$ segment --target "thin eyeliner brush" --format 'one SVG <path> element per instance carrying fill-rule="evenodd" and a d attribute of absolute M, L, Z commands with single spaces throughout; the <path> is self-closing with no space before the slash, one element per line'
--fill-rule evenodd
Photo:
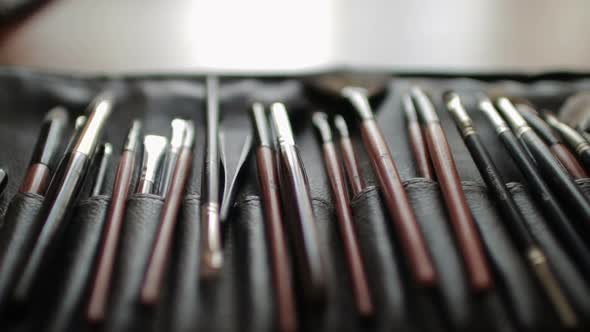
<path fill-rule="evenodd" d="M 96 196 L 101 194 L 106 176 L 106 174 L 112 155 L 112 145 L 109 143 L 104 143 L 99 147 L 98 152 L 95 153 L 96 157 L 99 158 L 98 164 L 99 163 L 94 182 L 91 192 L 90 197 Z"/>
<path fill-rule="evenodd" d="M 437 283 L 438 276 L 422 233 L 417 223 L 415 214 L 398 172 L 390 150 L 376 121 L 367 96 L 367 91 L 361 88 L 353 87 L 342 88 L 341 94 L 351 103 L 360 119 L 360 129 L 364 145 L 371 159 L 373 168 L 377 176 L 388 212 L 392 220 L 393 226 L 399 235 L 404 253 L 408 258 L 408 262 L 414 279 L 418 286 L 431 287 Z"/>
<path fill-rule="evenodd" d="M 92 322 L 98 322 L 104 320 L 106 314 L 106 310 L 114 263 L 128 196 L 130 189 L 136 162 L 136 158 L 140 145 L 140 138 L 141 124 L 137 119 L 133 123 L 124 146 L 116 173 L 113 187 L 112 198 L 107 215 L 106 224 L 103 233 L 102 243 L 100 248 L 97 267 L 93 284 L 91 285 L 90 298 L 86 313 L 87 319 Z"/>
<path fill-rule="evenodd" d="M 523 255 L 527 260 L 531 269 L 535 274 L 558 315 L 563 325 L 571 328 L 577 325 L 577 317 L 572 307 L 558 282 L 542 249 L 538 246 L 522 213 L 518 207 L 480 137 L 473 125 L 472 121 L 462 104 L 459 96 L 452 92 L 446 92 L 444 97 L 447 108 L 450 113 L 486 184 L 499 206 L 499 210 L 504 218 L 506 226 L 510 229 L 510 233 Z"/>
<path fill-rule="evenodd" d="M 374 313 L 374 307 L 369 287 L 364 263 L 361 254 L 356 232 L 354 228 L 352 212 L 349 204 L 350 200 L 346 186 L 346 181 L 341 169 L 333 139 L 328 117 L 325 113 L 319 112 L 315 112 L 312 117 L 313 122 L 319 132 L 322 143 L 323 156 L 326 169 L 331 186 L 341 236 L 345 250 L 345 255 L 350 275 L 355 303 L 358 314 L 363 317 L 371 317 Z"/>
<path fill-rule="evenodd" d="M 219 131 L 219 82 L 217 77 L 207 77 L 206 84 L 207 94 L 206 133 L 205 163 L 202 175 L 202 194 L 201 217 L 201 244 L 202 248 L 201 259 L 201 277 L 205 279 L 212 279 L 218 276 L 223 265 L 223 256 L 221 238 L 220 211 L 220 159 L 218 139 Z"/>
<path fill-rule="evenodd" d="M 1 198 L 5 190 L 8 180 L 8 176 L 5 170 L 4 170 L 0 168 L 0 196 Z"/>
<path fill-rule="evenodd" d="M 281 203 L 278 172 L 276 166 L 276 158 L 266 112 L 263 105 L 255 102 L 252 106 L 252 120 L 255 130 L 257 144 L 256 151 L 256 162 L 261 193 L 264 208 L 265 222 L 270 251 L 270 257 L 272 261 L 273 280 L 278 317 L 277 323 L 280 332 L 295 332 L 298 326 L 294 287 L 291 274 L 290 258 L 287 247 Z"/>
<path fill-rule="evenodd" d="M 583 163 L 587 170 L 590 170 L 590 143 L 578 132 L 566 124 L 560 121 L 552 114 L 548 111 L 543 112 L 544 117 L 548 124 L 552 126 L 555 130 L 559 132 L 560 134 L 568 144 L 576 153 L 581 162 Z"/>
<path fill-rule="evenodd" d="M 553 156 L 547 147 L 531 128 L 519 113 L 509 99 L 502 97 L 497 100 L 498 107 L 501 113 L 505 117 L 517 136 L 527 147 L 537 162 L 537 165 L 541 173 L 559 194 L 563 198 L 563 202 L 571 208 L 577 216 L 581 226 L 590 229 L 590 204 L 582 191 Z"/>
<path fill-rule="evenodd" d="M 561 163 L 574 179 L 584 178 L 588 177 L 588 175 L 584 168 L 566 146 L 562 143 L 560 138 L 554 133 L 552 129 L 543 119 L 539 117 L 537 111 L 530 106 L 521 103 L 515 105 L 519 112 L 531 127 L 547 144 L 553 154 Z"/>
<path fill-rule="evenodd" d="M 48 192 L 52 193 L 46 197 L 36 222 L 43 224 L 41 231 L 33 247 L 28 260 L 24 267 L 14 292 L 14 300 L 18 303 L 24 303 L 30 300 L 36 281 L 43 277 L 42 270 L 53 255 L 59 241 L 71 214 L 73 205 L 77 199 L 78 193 L 87 174 L 89 164 L 104 127 L 111 112 L 113 100 L 106 96 L 98 96 L 89 107 L 89 116 L 72 150 L 64 160 L 66 160 L 57 171 L 49 186 Z"/>
<path fill-rule="evenodd" d="M 492 288 L 493 281 L 481 239 L 475 224 L 472 213 L 467 202 L 450 148 L 434 107 L 427 95 L 418 86 L 411 89 L 411 94 L 424 127 L 427 145 L 440 186 L 443 197 L 447 205 L 450 219 L 456 235 L 459 246 L 461 250 L 471 286 L 476 291 L 484 291 Z"/>
<path fill-rule="evenodd" d="M 336 115 L 334 119 L 334 126 L 336 127 L 339 137 L 339 144 L 344 166 L 344 168 L 353 197 L 355 197 L 365 189 L 365 184 L 360 168 L 358 159 L 350 137 L 347 124 L 344 118 L 340 115 Z"/>
<path fill-rule="evenodd" d="M 141 289 L 140 297 L 143 304 L 152 305 L 158 301 L 169 262 L 172 250 L 173 237 L 178 215 L 183 198 L 186 185 L 190 172 L 192 161 L 192 150 L 194 142 L 194 126 L 192 121 L 184 121 L 183 138 L 181 142 L 181 147 L 174 170 L 171 176 L 171 180 L 168 193 L 166 196 L 160 219 L 161 219 L 156 240 L 151 255 Z"/>
<path fill-rule="evenodd" d="M 479 96 L 478 108 L 484 113 L 495 130 L 500 140 L 520 170 L 531 189 L 530 192 L 547 216 L 547 221 L 551 223 L 552 229 L 563 239 L 562 243 L 570 255 L 578 262 L 578 266 L 582 269 L 582 273 L 586 275 L 590 275 L 590 254 L 579 233 L 575 230 L 565 212 L 558 202 L 557 198 L 546 183 L 531 157 L 500 115 L 490 100 L 484 96 Z"/>
<path fill-rule="evenodd" d="M 410 95 L 407 94 L 402 97 L 402 106 L 407 124 L 408 136 L 412 152 L 416 165 L 418 176 L 429 179 L 434 179 L 434 174 L 429 155 L 427 146 L 414 104 Z"/>
<path fill-rule="evenodd" d="M 44 195 L 51 179 L 51 175 L 57 165 L 58 155 L 64 134 L 68 121 L 68 115 L 65 109 L 61 107 L 55 107 L 47 113 L 43 122 L 40 132 L 27 172 L 19 190 L 22 193 L 34 193 Z"/>

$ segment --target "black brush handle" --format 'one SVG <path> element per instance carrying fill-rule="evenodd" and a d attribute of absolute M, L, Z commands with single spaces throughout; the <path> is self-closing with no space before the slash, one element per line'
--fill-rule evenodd
<path fill-rule="evenodd" d="M 521 171 L 531 189 L 530 192 L 543 210 L 547 217 L 547 221 L 551 222 L 552 229 L 564 240 L 562 242 L 570 254 L 578 261 L 579 265 L 586 275 L 590 275 L 590 255 L 587 248 L 578 233 L 573 227 L 565 212 L 559 204 L 557 199 L 551 191 L 541 175 L 534 162 L 525 150 L 521 143 L 511 131 L 507 130 L 499 134 L 500 139 Z"/>
<path fill-rule="evenodd" d="M 578 186 L 555 158 L 542 140 L 531 130 L 527 130 L 522 133 L 520 137 L 536 160 L 538 168 L 547 180 L 553 187 L 563 198 L 564 203 L 575 212 L 578 219 L 583 222 L 582 226 L 590 230 L 590 204 L 584 194 Z"/>
<path fill-rule="evenodd" d="M 515 238 L 517 246 L 524 251 L 535 245 L 535 243 L 526 226 L 526 222 L 520 210 L 514 200 L 492 159 L 480 138 L 479 135 L 474 133 L 464 138 L 466 145 L 488 188 L 494 196 L 499 206 L 500 213 L 509 221 L 505 223 Z"/>

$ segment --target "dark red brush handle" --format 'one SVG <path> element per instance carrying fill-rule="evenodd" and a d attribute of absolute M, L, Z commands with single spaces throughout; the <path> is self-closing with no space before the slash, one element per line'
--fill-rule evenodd
<path fill-rule="evenodd" d="M 415 159 L 418 176 L 423 177 L 429 179 L 433 179 L 434 175 L 429 157 L 428 152 L 422 130 L 421 125 L 417 122 L 409 122 L 408 125 L 408 132 L 410 144 L 412 151 L 414 159 Z"/>
<path fill-rule="evenodd" d="M 340 137 L 340 146 L 342 154 L 342 157 L 349 184 L 352 191 L 354 197 L 361 192 L 365 187 L 362 175 L 360 172 L 360 170 L 352 142 L 349 137 Z"/>
<path fill-rule="evenodd" d="M 39 163 L 30 166 L 27 172 L 20 188 L 19 187 L 19 192 L 24 193 L 33 193 L 41 195 L 45 194 L 51 178 L 50 170 L 47 165 Z"/>
<path fill-rule="evenodd" d="M 291 332 L 297 330 L 297 319 L 294 289 L 291 274 L 290 261 L 287 248 L 283 226 L 279 186 L 279 182 L 274 153 L 270 147 L 261 146 L 257 149 L 256 154 L 257 166 L 261 191 L 264 207 L 265 221 L 269 243 L 272 263 L 273 279 L 275 291 L 278 317 L 278 327 L 281 332 Z"/>
<path fill-rule="evenodd" d="M 467 203 L 453 158 L 445 135 L 439 123 L 433 122 L 425 125 L 425 134 L 429 150 L 444 199 L 448 209 L 452 225 L 455 231 L 461 252 L 464 258 L 470 282 L 472 288 L 479 291 L 488 289 L 492 287 L 492 278 L 479 234 L 476 227 L 471 211 Z"/>
<path fill-rule="evenodd" d="M 368 280 L 365 271 L 365 267 L 361 255 L 356 233 L 354 229 L 352 213 L 349 203 L 349 197 L 344 176 L 340 167 L 335 147 L 331 141 L 323 144 L 324 159 L 332 190 L 339 227 L 345 251 L 345 255 L 350 273 L 357 311 L 360 315 L 366 317 L 372 316 L 374 312 L 374 308 L 368 284 Z"/>
<path fill-rule="evenodd" d="M 422 234 L 419 228 L 412 208 L 391 155 L 379 127 L 373 119 L 366 119 L 361 122 L 361 132 L 363 140 L 373 163 L 373 167 L 377 176 L 385 199 L 385 203 L 392 218 L 393 224 L 399 234 L 403 250 L 410 261 L 410 266 L 417 284 L 424 286 L 433 286 L 437 281 L 437 275 L 429 252 Z"/>
<path fill-rule="evenodd" d="M 566 146 L 561 143 L 550 145 L 550 149 L 553 154 L 561 163 L 571 176 L 575 179 L 585 178 L 589 177 L 586 171 L 574 155 L 570 151 Z"/>
<path fill-rule="evenodd" d="M 190 148 L 183 148 L 179 156 L 176 167 L 173 173 L 171 182 L 161 215 L 161 219 L 160 226 L 141 290 L 141 301 L 145 304 L 154 304 L 158 299 L 171 252 L 173 233 L 177 220 L 179 209 L 183 199 L 184 190 L 190 171 L 190 166 L 192 162 L 192 154 Z"/>
<path fill-rule="evenodd" d="M 101 250 L 99 252 L 99 258 L 96 275 L 91 291 L 90 299 L 87 311 L 87 317 L 89 321 L 96 322 L 104 320 L 106 313 L 109 290 L 112 277 L 114 263 L 127 201 L 133 175 L 135 160 L 135 153 L 126 149 L 122 154 L 116 174 L 112 197 L 112 201 L 108 211 Z"/>

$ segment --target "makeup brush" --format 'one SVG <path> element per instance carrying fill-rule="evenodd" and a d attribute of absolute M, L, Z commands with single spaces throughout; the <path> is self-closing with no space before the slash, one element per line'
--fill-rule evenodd
<path fill-rule="evenodd" d="M 416 284 L 420 286 L 431 287 L 437 283 L 437 274 L 422 233 L 417 223 L 415 215 L 391 154 L 381 131 L 374 117 L 373 112 L 369 103 L 366 90 L 356 87 L 345 87 L 341 92 L 343 97 L 347 98 L 354 108 L 359 116 L 361 133 L 365 147 L 372 161 L 373 168 L 376 172 L 385 201 L 385 204 L 392 219 L 393 225 L 399 235 L 404 253 L 408 258 L 411 271 Z"/>
<path fill-rule="evenodd" d="M 78 194 L 88 170 L 91 158 L 113 107 L 113 100 L 107 95 L 101 95 L 92 102 L 88 111 L 88 118 L 70 154 L 64 159 L 66 160 L 57 171 L 50 184 L 48 192 L 52 194 L 46 197 L 36 222 L 43 225 L 40 233 L 32 248 L 31 252 L 22 272 L 14 292 L 14 300 L 18 303 L 24 303 L 30 299 L 37 280 L 43 277 L 42 270 L 53 254 L 71 214 L 73 205 L 77 200 Z"/>
<path fill-rule="evenodd" d="M 523 146 L 510 129 L 508 125 L 500 115 L 490 100 L 482 94 L 479 98 L 478 107 L 484 113 L 495 130 L 500 140 L 520 170 L 531 190 L 529 191 L 540 207 L 547 216 L 546 220 L 550 223 L 552 230 L 556 232 L 560 238 L 564 239 L 562 243 L 570 255 L 577 261 L 577 265 L 583 274 L 590 275 L 590 253 L 580 235 L 574 228 L 571 222 L 559 203 L 556 196 L 545 182 L 541 173 Z"/>
<path fill-rule="evenodd" d="M 559 163 L 553 156 L 546 146 L 518 112 L 510 100 L 504 97 L 501 97 L 496 101 L 500 111 L 518 137 L 526 146 L 535 159 L 538 167 L 546 180 L 552 185 L 555 190 L 563 199 L 563 203 L 567 205 L 577 217 L 583 227 L 590 228 L 590 204 L 584 194 Z"/>
<path fill-rule="evenodd" d="M 157 194 L 156 181 L 156 176 L 165 153 L 165 149 L 168 141 L 165 137 L 154 135 L 145 135 L 143 142 L 143 159 L 138 184 L 136 189 L 136 193 L 145 194 Z"/>
<path fill-rule="evenodd" d="M 99 147 L 96 153 L 95 152 L 98 165 L 98 168 L 94 182 L 91 192 L 90 197 L 96 196 L 101 194 L 103 187 L 106 175 L 107 170 L 112 156 L 112 145 L 109 143 L 104 143 Z"/>
<path fill-rule="evenodd" d="M 577 325 L 577 317 L 571 305 L 562 290 L 556 278 L 544 253 L 535 240 L 530 229 L 498 170 L 474 126 L 470 117 L 464 108 L 458 95 L 453 92 L 446 92 L 444 98 L 447 108 L 450 113 L 486 184 L 498 204 L 506 226 L 511 230 L 510 234 L 529 264 L 529 266 L 536 276 L 557 313 L 563 325 L 571 328 Z"/>
<path fill-rule="evenodd" d="M 206 132 L 205 164 L 203 169 L 202 178 L 201 231 L 201 244 L 202 248 L 201 257 L 201 277 L 205 279 L 212 279 L 218 276 L 223 265 L 223 255 L 221 239 L 220 208 L 220 160 L 218 139 L 219 131 L 219 80 L 215 77 L 207 77 L 206 84 L 207 93 Z"/>
<path fill-rule="evenodd" d="M 561 135 L 571 148 L 573 150 L 574 150 L 580 160 L 586 168 L 590 170 L 590 143 L 579 133 L 575 130 L 564 123 L 560 121 L 552 114 L 548 111 L 545 111 L 543 114 L 546 121 L 550 125 Z"/>
<path fill-rule="evenodd" d="M 290 259 L 286 242 L 282 209 L 279 188 L 279 176 L 276 168 L 277 162 L 267 117 L 264 107 L 261 103 L 253 103 L 252 108 L 252 121 L 255 128 L 257 145 L 256 150 L 256 162 L 258 174 L 258 178 L 264 210 L 265 223 L 269 245 L 277 312 L 278 330 L 282 332 L 295 332 L 298 327 L 294 287 L 291 274 Z"/>
<path fill-rule="evenodd" d="M 566 146 L 562 143 L 560 138 L 555 134 L 551 128 L 543 119 L 539 117 L 537 112 L 529 105 L 521 103 L 515 105 L 517 109 L 526 121 L 548 146 L 555 158 L 557 158 L 573 178 L 577 179 L 589 177 L 587 173 L 575 157 Z"/>
<path fill-rule="evenodd" d="M 90 298 L 86 314 L 87 319 L 92 322 L 98 322 L 104 320 L 106 314 L 106 310 L 114 263 L 122 225 L 136 161 L 136 156 L 140 147 L 140 138 L 141 124 L 137 119 L 133 123 L 126 140 L 116 173 L 113 187 L 112 198 L 107 215 L 106 224 L 103 234 L 94 281 L 90 291 Z"/>
<path fill-rule="evenodd" d="M 339 138 L 339 144 L 341 155 L 343 160 L 344 168 L 353 197 L 357 195 L 365 189 L 365 184 L 360 168 L 358 159 L 350 137 L 347 124 L 344 118 L 340 115 L 335 115 L 334 120 L 334 125 L 337 130 Z"/>
<path fill-rule="evenodd" d="M 68 115 L 65 109 L 61 107 L 55 107 L 47 113 L 43 122 L 35 148 L 25 176 L 20 188 L 18 192 L 27 193 L 34 193 L 44 195 L 51 178 L 51 174 L 56 168 L 59 157 L 60 147 L 68 121 Z"/>
<path fill-rule="evenodd" d="M 357 311 L 360 316 L 369 317 L 374 314 L 374 307 L 368 284 L 368 280 L 363 260 L 361 255 L 357 237 L 354 227 L 352 213 L 349 203 L 349 197 L 344 176 L 341 169 L 333 139 L 328 117 L 325 113 L 319 112 L 315 112 L 312 117 L 313 123 L 316 127 L 320 135 L 322 146 L 324 161 L 328 177 L 330 181 L 333 197 L 335 204 L 337 218 L 341 235 L 345 250 L 345 255 L 349 271 Z"/>
<path fill-rule="evenodd" d="M 466 267 L 471 286 L 475 291 L 483 291 L 491 288 L 493 282 L 486 255 L 485 255 L 482 242 L 474 221 L 472 213 L 467 203 L 453 157 L 444 132 L 442 128 L 437 114 L 428 96 L 418 86 L 411 89 L 412 98 L 415 103 L 417 111 L 423 124 L 426 141 L 443 197 L 447 205 L 449 214 Z"/>
<path fill-rule="evenodd" d="M 184 127 L 181 148 L 171 178 L 169 189 L 162 210 L 160 218 L 160 225 L 141 289 L 140 299 L 143 304 L 152 305 L 158 301 L 162 287 L 164 278 L 171 255 L 174 230 L 177 222 L 179 210 L 181 205 L 192 162 L 192 150 L 194 142 L 194 126 L 192 122 L 183 120 L 184 124 L 178 127 Z"/>
<path fill-rule="evenodd" d="M 414 104 L 410 95 L 407 94 L 402 97 L 402 106 L 407 124 L 408 136 L 412 152 L 416 165 L 418 176 L 429 179 L 434 179 L 434 174 L 432 168 L 427 146 Z"/>
<path fill-rule="evenodd" d="M 280 103 L 272 103 L 270 112 L 271 126 L 276 137 L 278 156 L 278 166 L 281 192 L 283 196 L 283 206 L 290 210 L 287 214 L 295 250 L 295 258 L 298 268 L 297 274 L 302 282 L 303 295 L 306 300 L 314 304 L 323 303 L 325 298 L 325 275 L 319 243 L 309 185 L 303 164 L 295 142 L 290 122 L 285 106 Z"/>
<path fill-rule="evenodd" d="M 171 123 L 172 133 L 170 141 L 165 156 L 165 161 L 162 166 L 161 179 L 158 191 L 162 197 L 166 197 L 166 196 L 176 164 L 183 142 L 183 134 L 186 129 L 186 124 L 185 120 L 179 119 L 173 119 Z"/>

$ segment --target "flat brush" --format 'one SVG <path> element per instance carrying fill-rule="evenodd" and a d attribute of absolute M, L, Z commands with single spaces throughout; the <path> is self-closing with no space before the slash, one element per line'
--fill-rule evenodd
<path fill-rule="evenodd" d="M 165 199 L 160 218 L 160 225 L 141 289 L 140 297 L 142 304 L 153 305 L 158 301 L 164 278 L 170 259 L 172 248 L 172 241 L 179 211 L 184 195 L 186 185 L 190 172 L 192 161 L 192 149 L 194 141 L 194 127 L 192 122 L 183 120 L 184 126 L 182 143 L 174 170 L 172 174 L 169 189 Z"/>
<path fill-rule="evenodd" d="M 573 327 L 577 325 L 577 317 L 571 305 L 562 290 L 554 274 L 544 253 L 535 240 L 530 229 L 499 172 L 474 126 L 470 117 L 464 108 L 458 95 L 452 92 L 447 92 L 444 96 L 447 108 L 450 113 L 486 184 L 499 205 L 499 210 L 504 218 L 505 224 L 511 231 L 511 235 L 546 293 L 564 326 Z"/>
<path fill-rule="evenodd" d="M 30 163 L 23 181 L 18 192 L 27 193 L 34 193 L 44 195 L 51 179 L 51 175 L 57 165 L 60 148 L 68 120 L 68 115 L 65 109 L 61 107 L 55 107 L 47 113 L 42 125 L 41 129 Z"/>
<path fill-rule="evenodd" d="M 416 165 L 418 176 L 433 180 L 434 176 L 427 146 L 414 104 L 410 95 L 407 94 L 402 97 L 402 106 L 407 124 L 408 136 L 412 152 Z"/>
<path fill-rule="evenodd" d="M 94 280 L 91 286 L 90 297 L 86 313 L 87 319 L 92 322 L 98 322 L 104 320 L 105 316 L 113 270 L 121 229 L 136 162 L 136 156 L 140 147 L 140 138 L 141 124 L 137 119 L 133 123 L 126 140 L 116 173 L 114 183 L 111 202 L 107 214 L 106 225 L 103 232 L 102 243 L 99 252 L 97 267 Z"/>
<path fill-rule="evenodd" d="M 590 229 L 590 204 L 582 191 L 563 168 L 559 162 L 555 159 L 548 148 L 522 117 L 509 99 L 502 97 L 496 101 L 500 111 L 510 125 L 518 138 L 525 144 L 537 163 L 539 169 L 546 179 L 560 195 L 563 199 L 564 204 L 568 206 L 577 217 L 581 226 Z"/>
<path fill-rule="evenodd" d="M 157 194 L 156 181 L 157 173 L 164 156 L 166 146 L 168 141 L 164 136 L 150 135 L 145 135 L 143 143 L 143 159 L 138 184 L 136 189 L 136 193 L 145 194 Z"/>
<path fill-rule="evenodd" d="M 437 178 L 439 182 L 443 197 L 448 209 L 449 214 L 466 267 L 471 286 L 476 292 L 492 288 L 492 277 L 481 239 L 475 224 L 472 213 L 467 203 L 466 199 L 451 151 L 445 134 L 442 128 L 437 114 L 428 96 L 419 87 L 414 87 L 410 92 L 423 125 L 427 144 Z"/>
<path fill-rule="evenodd" d="M 328 116 L 325 113 L 317 112 L 313 114 L 312 120 L 318 131 L 322 142 L 322 146 L 324 161 L 330 183 L 335 204 L 337 218 L 341 235 L 345 250 L 345 255 L 351 279 L 356 308 L 360 316 L 367 317 L 374 315 L 374 307 L 370 292 L 364 263 L 361 255 L 357 237 L 354 227 L 353 222 L 352 212 L 349 204 L 350 200 L 346 186 L 346 181 L 341 169 L 328 120 Z"/>
<path fill-rule="evenodd" d="M 18 303 L 25 303 L 30 299 L 37 280 L 43 278 L 42 270 L 51 258 L 71 215 L 73 205 L 77 200 L 78 194 L 87 173 L 91 158 L 112 109 L 112 99 L 105 95 L 101 95 L 93 101 L 88 110 L 88 119 L 69 155 L 65 158 L 66 162 L 61 164 L 50 184 L 48 190 L 50 194 L 46 197 L 36 222 L 43 225 L 40 233 L 33 247 L 14 291 L 14 300 Z"/>
<path fill-rule="evenodd" d="M 590 170 L 590 143 L 578 132 L 566 124 L 558 120 L 554 115 L 547 111 L 543 113 L 544 117 L 548 124 L 552 126 L 556 131 L 558 131 L 571 148 L 573 150 L 574 150 L 581 162 L 583 163 L 587 170 Z"/>
<path fill-rule="evenodd" d="M 560 138 L 554 133 L 552 129 L 543 119 L 539 117 L 536 111 L 531 106 L 523 104 L 515 104 L 516 107 L 519 112 L 531 127 L 546 143 L 553 154 L 561 163 L 572 177 L 576 179 L 589 177 L 587 173 L 583 167 L 576 158 L 562 142 Z"/>
<path fill-rule="evenodd" d="M 256 150 L 256 162 L 261 195 L 263 202 L 266 229 L 269 245 L 275 295 L 278 319 L 278 330 L 282 332 L 293 332 L 297 330 L 297 317 L 294 286 L 292 281 L 290 261 L 285 235 L 279 188 L 279 178 L 276 166 L 276 158 L 267 117 L 263 105 L 255 102 L 252 106 L 252 121 L 255 128 L 257 145 Z"/>
<path fill-rule="evenodd" d="M 182 139 L 186 128 L 186 122 L 181 119 L 173 119 L 171 123 L 172 133 L 170 141 L 166 153 L 165 162 L 162 168 L 163 169 L 160 182 L 159 193 L 162 197 L 166 197 L 167 193 L 172 177 L 179 155 L 183 143 Z"/>
<path fill-rule="evenodd" d="M 91 192 L 90 197 L 96 196 L 101 194 L 102 192 L 107 171 L 112 155 L 112 145 L 109 143 L 105 143 L 101 145 L 96 153 L 96 160 L 97 158 L 98 167 L 93 185 Z"/>
<path fill-rule="evenodd" d="M 385 200 L 385 204 L 391 217 L 394 227 L 399 235 L 404 253 L 408 258 L 410 269 L 416 284 L 420 286 L 431 287 L 437 283 L 437 274 L 430 254 L 428 250 L 422 233 L 417 223 L 415 215 L 388 146 L 376 121 L 369 103 L 366 90 L 355 87 L 345 87 L 341 93 L 352 105 L 360 119 L 360 126 L 362 138 L 377 176 Z"/>
<path fill-rule="evenodd" d="M 285 106 L 280 103 L 272 103 L 271 108 L 271 121 L 273 132 L 276 136 L 277 148 L 279 155 L 278 160 L 281 192 L 283 196 L 283 206 L 289 209 L 288 215 L 295 251 L 295 258 L 298 268 L 298 275 L 302 281 L 303 295 L 308 302 L 315 304 L 322 304 L 325 299 L 325 273 L 319 243 L 309 185 L 305 170 L 297 147 L 295 143 L 291 126 Z"/>
<path fill-rule="evenodd" d="M 568 252 L 568 254 L 576 260 L 582 273 L 586 275 L 590 275 L 590 254 L 585 244 L 580 235 L 574 228 L 571 222 L 557 199 L 556 195 L 550 190 L 541 173 L 523 146 L 510 129 L 508 125 L 500 115 L 490 100 L 484 96 L 479 96 L 478 108 L 484 113 L 495 130 L 500 140 L 520 170 L 531 190 L 529 191 L 540 207 L 547 216 L 546 220 L 550 223 L 552 230 L 556 232 L 560 238 L 564 239 L 562 243 Z"/>
<path fill-rule="evenodd" d="M 336 115 L 334 119 L 334 126 L 336 127 L 339 137 L 339 143 L 341 155 L 343 160 L 344 168 L 353 196 L 354 197 L 364 190 L 365 184 L 360 168 L 358 159 L 350 137 L 347 124 L 344 118 L 340 115 Z"/>

